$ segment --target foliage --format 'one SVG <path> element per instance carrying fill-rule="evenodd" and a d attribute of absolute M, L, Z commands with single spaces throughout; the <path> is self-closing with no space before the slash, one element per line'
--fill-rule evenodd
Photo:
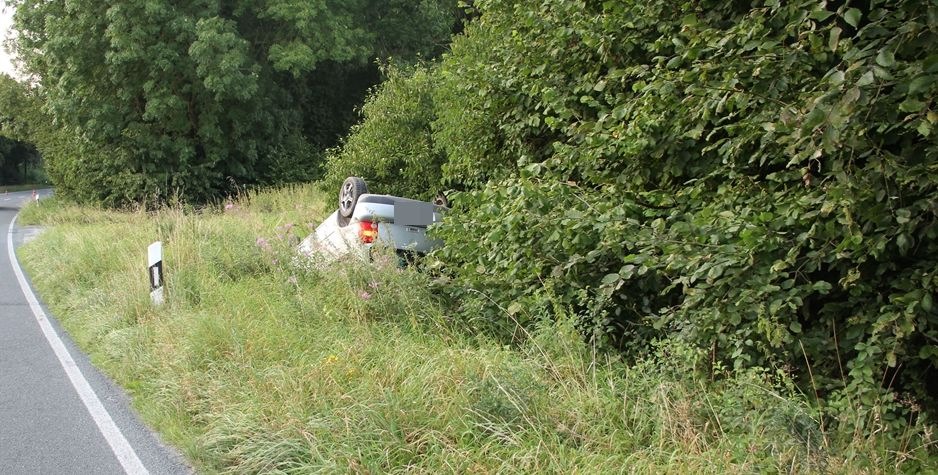
<path fill-rule="evenodd" d="M 35 100 L 27 87 L 5 74 L 0 74 L 0 183 L 7 184 L 42 183 L 47 180 L 43 172 L 41 156 L 34 145 L 35 134 L 29 124 L 29 118 L 39 116 Z"/>
<path fill-rule="evenodd" d="M 12 184 L 37 183 L 36 178 L 40 163 L 40 159 L 35 147 L 30 144 L 13 140 L 0 136 L 0 184 L 8 185 Z"/>
<path fill-rule="evenodd" d="M 464 36 L 455 39 L 450 53 L 445 55 L 437 75 L 439 84 L 434 95 L 437 106 L 437 118 L 432 125 L 439 148 L 446 153 L 447 159 L 443 167 L 445 182 L 453 188 L 480 187 L 490 180 L 503 178 L 516 170 L 518 158 L 531 155 L 525 143 L 514 140 L 503 129 L 508 124 L 524 127 L 525 120 L 518 121 L 511 117 L 513 106 L 519 98 L 516 81 L 508 76 L 505 70 L 483 60 L 500 48 L 508 32 L 503 29 L 488 27 L 488 18 L 483 17 L 469 24 Z"/>
<path fill-rule="evenodd" d="M 448 153 L 444 180 L 470 190 L 456 198 L 458 208 L 439 231 L 448 242 L 440 256 L 453 276 L 464 318 L 488 327 L 506 327 L 565 309 L 576 314 L 589 334 L 635 352 L 660 335 L 673 335 L 711 352 L 715 361 L 728 361 L 735 365 L 790 368 L 805 387 L 814 387 L 835 410 L 850 405 L 887 408 L 887 419 L 917 412 L 913 399 L 935 407 L 934 367 L 938 361 L 938 309 L 935 305 L 938 259 L 936 103 L 938 58 L 929 47 L 938 41 L 938 3 L 932 1 L 810 2 L 621 2 L 481 0 L 475 3 L 480 15 L 443 60 L 436 141 Z"/>
<path fill-rule="evenodd" d="M 34 137 L 30 125 L 41 122 L 35 116 L 40 112 L 38 103 L 27 86 L 4 74 L 0 74 L 0 135 L 16 141 L 28 141 Z"/>
<path fill-rule="evenodd" d="M 405 68 L 389 65 L 384 70 L 386 79 L 372 94 L 362 108 L 362 122 L 352 128 L 349 136 L 341 146 L 330 153 L 326 167 L 327 173 L 323 181 L 324 189 L 336 191 L 347 176 L 359 176 L 365 179 L 373 192 L 430 200 L 440 191 L 440 169 L 444 155 L 435 149 L 430 125 L 434 118 L 433 93 L 435 76 L 428 66 Z"/>
<path fill-rule="evenodd" d="M 637 472 L 763 473 L 934 471 L 932 428 L 921 421 L 905 433 L 879 432 L 867 435 L 823 426 L 823 415 L 807 396 L 799 393 L 783 371 L 730 371 L 716 366 L 709 375 L 709 353 L 675 341 L 661 341 L 645 356 L 629 363 L 596 351 L 578 335 L 569 318 L 536 324 L 523 344 L 515 348 L 455 331 L 426 275 L 409 270 L 347 262 L 297 266 L 291 236 L 298 238 L 330 210 L 332 199 L 311 185 L 248 194 L 219 208 L 187 213 L 182 207 L 122 212 L 74 205 L 58 197 L 27 206 L 25 218 L 48 228 L 19 251 L 28 272 L 61 324 L 97 365 L 128 390 L 145 420 L 185 454 L 200 472 L 248 473 L 364 471 L 386 473 L 609 473 L 627 467 Z M 164 242 L 167 304 L 157 308 L 149 303 L 148 280 L 139 263 L 147 245 L 157 238 Z"/>
<path fill-rule="evenodd" d="M 50 167 L 64 172 L 51 175 L 59 189 L 81 199 L 94 199 L 113 204 L 158 200 L 179 195 L 196 202 L 230 190 L 233 184 L 269 183 L 311 178 L 317 172 L 321 151 L 332 145 L 351 123 L 351 111 L 377 79 L 373 58 L 396 54 L 406 60 L 435 53 L 447 41 L 455 13 L 451 0 L 398 1 L 277 0 L 235 3 L 195 2 L 179 5 L 163 0 L 128 0 L 109 4 L 105 9 L 91 1 L 55 2 L 40 0 L 17 0 L 10 3 L 15 8 L 16 52 L 40 87 L 43 106 L 52 121 L 71 137 L 64 140 L 81 145 L 83 154 L 63 153 L 46 154 Z M 84 179 L 85 175 L 120 173 L 120 178 L 104 182 Z"/>

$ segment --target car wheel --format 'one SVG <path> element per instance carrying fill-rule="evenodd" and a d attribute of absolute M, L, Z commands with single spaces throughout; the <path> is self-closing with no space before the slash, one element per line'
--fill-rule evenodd
<path fill-rule="evenodd" d="M 350 218 L 352 215 L 359 197 L 363 194 L 368 193 L 367 185 L 363 179 L 358 177 L 348 177 L 343 183 L 339 192 L 339 214 L 343 217 Z"/>

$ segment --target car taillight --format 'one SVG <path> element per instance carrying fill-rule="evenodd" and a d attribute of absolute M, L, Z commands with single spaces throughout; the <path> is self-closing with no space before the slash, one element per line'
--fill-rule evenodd
<path fill-rule="evenodd" d="M 360 227 L 359 232 L 359 237 L 362 243 L 368 244 L 374 243 L 378 236 L 378 223 L 369 221 L 360 221 L 359 224 Z"/>

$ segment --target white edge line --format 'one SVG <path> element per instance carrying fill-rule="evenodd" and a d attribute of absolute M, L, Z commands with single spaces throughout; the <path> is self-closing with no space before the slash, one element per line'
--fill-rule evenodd
<path fill-rule="evenodd" d="M 116 457 L 126 473 L 134 475 L 149 473 L 131 446 L 113 420 L 84 376 L 61 339 L 53 328 L 26 280 L 15 254 L 13 242 L 13 232 L 18 213 L 10 223 L 7 242 L 11 264 L 20 286 L 43 333 L 80 398 Z"/>

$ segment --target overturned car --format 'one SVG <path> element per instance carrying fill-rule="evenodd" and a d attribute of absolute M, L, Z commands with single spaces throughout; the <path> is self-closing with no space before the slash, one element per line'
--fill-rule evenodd
<path fill-rule="evenodd" d="M 338 209 L 329 215 L 299 246 L 299 251 L 308 256 L 321 256 L 327 259 L 350 255 L 366 260 L 372 260 L 374 246 L 383 246 L 394 250 L 400 258 L 408 260 L 417 255 L 424 254 L 442 245 L 441 241 L 426 236 L 428 226 L 441 220 L 448 204 L 441 194 L 433 203 L 388 195 L 370 194 L 365 181 L 358 177 L 348 177 L 339 190 Z"/>

